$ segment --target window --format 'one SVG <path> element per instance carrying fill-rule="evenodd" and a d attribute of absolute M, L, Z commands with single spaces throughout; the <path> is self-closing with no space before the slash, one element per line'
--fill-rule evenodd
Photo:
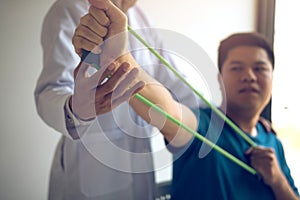
<path fill-rule="evenodd" d="M 299 94 L 300 79 L 299 75 L 300 71 L 300 64 L 298 60 L 299 56 L 300 40 L 300 28 L 299 23 L 300 15 L 299 11 L 300 7 L 296 0 L 277 0 L 275 10 L 275 23 L 274 46 L 276 63 L 275 66 L 273 91 L 272 104 L 272 121 L 275 128 L 278 132 L 278 135 L 284 145 L 286 158 L 291 170 L 296 185 L 300 190 L 300 122 L 300 116 L 299 118 L 300 110 L 300 103 L 298 99 Z"/>

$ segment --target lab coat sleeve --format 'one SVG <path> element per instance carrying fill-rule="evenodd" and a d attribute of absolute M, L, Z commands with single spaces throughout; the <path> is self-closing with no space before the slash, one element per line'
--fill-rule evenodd
<path fill-rule="evenodd" d="M 41 37 L 41 43 L 43 51 L 43 67 L 36 86 L 34 93 L 37 111 L 40 116 L 43 120 L 48 125 L 69 138 L 74 139 L 70 135 L 67 128 L 66 121 L 65 105 L 68 98 L 73 92 L 74 85 L 73 76 L 73 72 L 80 60 L 79 56 L 75 52 L 72 42 L 72 37 L 81 17 L 88 11 L 88 5 L 83 0 L 81 4 L 77 2 L 72 4 L 70 3 L 67 5 L 65 1 L 59 1 L 53 5 L 45 16 L 42 28 Z"/>

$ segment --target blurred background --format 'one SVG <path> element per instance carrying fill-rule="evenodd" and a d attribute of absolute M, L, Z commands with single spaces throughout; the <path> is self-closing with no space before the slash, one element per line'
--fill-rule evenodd
<path fill-rule="evenodd" d="M 0 91 L 1 95 L 0 106 L 1 111 L 0 116 L 0 200 L 42 200 L 46 199 L 50 169 L 55 147 L 61 135 L 49 127 L 40 119 L 36 112 L 33 94 L 36 82 L 42 67 L 42 52 L 40 42 L 41 25 L 44 17 L 54 0 L 0 0 L 0 43 L 2 47 L 0 51 Z M 232 33 L 243 31 L 259 31 L 268 36 L 274 43 L 276 58 L 276 67 L 272 103 L 266 113 L 272 120 L 284 145 L 287 159 L 298 188 L 300 187 L 300 129 L 298 114 L 300 110 L 297 92 L 300 84 L 299 73 L 299 64 L 297 59 L 300 43 L 299 37 L 300 32 L 297 20 L 300 18 L 299 7 L 296 0 L 275 0 L 259 0 L 190 0 L 186 1 L 172 0 L 139 0 L 138 4 L 148 13 L 156 27 L 175 31 L 193 40 L 207 52 L 213 62 L 216 63 L 217 49 L 220 40 Z M 156 179 L 158 183 L 171 179 L 171 167 L 156 171 Z M 154 149 L 163 144 L 162 138 L 156 138 L 153 142 Z M 154 161 L 159 163 L 159 158 Z"/>

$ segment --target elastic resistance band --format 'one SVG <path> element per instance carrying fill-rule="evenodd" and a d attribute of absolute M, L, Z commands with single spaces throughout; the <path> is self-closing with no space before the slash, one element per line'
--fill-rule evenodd
<path fill-rule="evenodd" d="M 173 117 L 163 110 L 141 95 L 137 93 L 136 95 L 135 93 L 135 98 L 136 98 L 145 104 L 154 109 L 158 112 L 163 115 L 168 119 L 177 125 L 181 127 L 193 135 L 197 138 L 211 147 L 229 159 L 252 174 L 257 176 L 257 172 L 252 168 L 237 158 L 209 140 L 197 132 L 187 126 L 183 124 L 178 120 Z"/>
<path fill-rule="evenodd" d="M 204 98 L 204 96 L 199 92 L 188 82 L 186 80 L 182 75 L 178 73 L 176 69 L 165 59 L 144 40 L 128 25 L 128 29 L 136 38 L 138 40 L 152 53 L 164 64 L 183 82 L 208 106 L 220 117 L 235 131 L 246 141 L 253 147 L 257 147 L 257 144 L 248 137 L 245 133 L 222 112 L 212 104 Z"/>
<path fill-rule="evenodd" d="M 171 116 L 166 112 L 141 95 L 137 93 L 134 97 L 155 110 L 160 113 L 172 122 L 181 127 L 194 136 L 198 139 L 205 143 L 238 165 L 246 170 L 250 173 L 254 175 L 258 175 L 258 173 L 252 168 L 228 152 L 190 128 Z M 135 32 L 128 25 L 128 30 L 143 44 L 164 64 L 182 81 L 194 92 L 215 112 L 223 119 L 238 133 L 250 144 L 253 146 L 257 145 L 241 130 L 228 118 L 218 109 L 209 102 L 190 84 L 177 72 L 175 68 L 168 63 L 159 53 L 152 48 Z M 93 67 L 98 70 L 100 67 L 97 60 L 92 60 L 95 58 L 99 59 L 99 56 L 83 49 L 83 55 L 81 60 L 88 63 Z"/>
<path fill-rule="evenodd" d="M 143 103 L 148 106 L 152 108 L 164 116 L 172 122 L 186 130 L 189 133 L 195 136 L 195 137 L 208 145 L 224 156 L 249 172 L 254 175 L 258 175 L 256 171 L 252 168 L 231 154 L 217 145 L 206 138 L 197 132 L 187 126 L 183 124 L 178 120 L 173 117 L 163 110 L 141 95 L 141 94 L 138 93 L 133 96 Z M 91 66 L 96 68 L 97 70 L 100 69 L 100 65 L 93 63 L 90 63 L 91 60 L 87 60 L 89 64 L 91 64 Z M 88 51 L 84 51 L 85 55 L 86 54 L 90 53 Z M 110 77 L 105 78 L 109 80 Z"/>

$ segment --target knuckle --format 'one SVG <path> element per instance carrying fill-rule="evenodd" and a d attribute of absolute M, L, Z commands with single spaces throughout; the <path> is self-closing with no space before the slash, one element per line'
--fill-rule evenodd
<path fill-rule="evenodd" d="M 80 47 L 78 48 L 82 48 L 84 43 L 84 40 L 80 37 L 78 38 L 77 39 L 77 43 L 76 41 L 77 47 L 77 48 Z"/>
<path fill-rule="evenodd" d="M 74 47 L 75 51 L 77 54 L 81 53 L 81 46 L 79 41 L 78 43 L 78 37 L 74 37 L 72 40 L 72 43 Z"/>
<path fill-rule="evenodd" d="M 89 14 L 88 14 L 84 16 L 80 19 L 80 24 L 87 26 L 92 24 L 93 20 L 93 17 Z"/>
<path fill-rule="evenodd" d="M 91 14 L 95 14 L 100 10 L 96 8 L 97 7 L 91 6 L 89 8 L 89 13 Z"/>
<path fill-rule="evenodd" d="M 100 32 L 99 30 L 99 35 L 102 37 L 106 36 L 108 32 L 107 28 L 103 27 L 102 27 Z"/>
<path fill-rule="evenodd" d="M 99 44 L 99 45 L 103 43 L 104 39 L 103 41 L 103 38 L 99 37 L 98 39 L 97 37 L 97 44 Z"/>
<path fill-rule="evenodd" d="M 82 29 L 80 29 L 80 34 L 81 36 L 85 36 L 90 37 L 91 34 L 90 33 L 87 27 L 82 27 Z"/>
<path fill-rule="evenodd" d="M 85 24 L 86 21 L 88 16 L 86 15 L 80 18 L 80 24 Z"/>
<path fill-rule="evenodd" d="M 127 24 L 127 17 L 125 15 L 122 19 L 121 17 L 122 23 Z"/>
<path fill-rule="evenodd" d="M 75 45 L 76 43 L 77 35 L 74 35 L 72 38 L 72 44 Z"/>

